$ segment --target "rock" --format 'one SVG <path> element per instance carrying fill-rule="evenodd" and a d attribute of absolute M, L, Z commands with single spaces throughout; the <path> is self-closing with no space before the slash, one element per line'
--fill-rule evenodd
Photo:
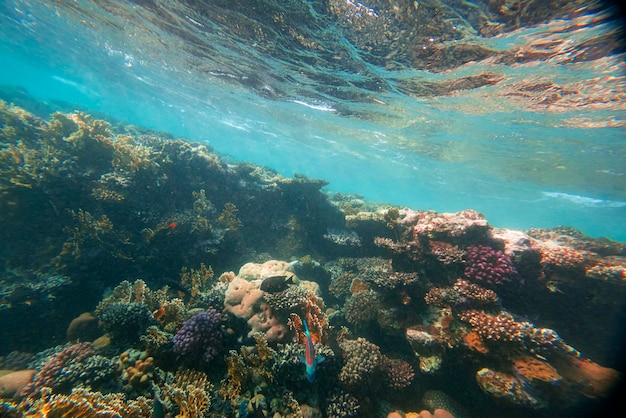
<path fill-rule="evenodd" d="M 32 378 L 36 372 L 36 370 L 19 370 L 3 375 L 0 379 L 0 397 L 6 398 L 10 398 L 21 392 L 24 387 L 31 382 Z"/>

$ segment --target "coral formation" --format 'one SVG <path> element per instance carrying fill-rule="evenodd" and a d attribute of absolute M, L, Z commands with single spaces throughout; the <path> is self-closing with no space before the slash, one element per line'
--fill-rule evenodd
<path fill-rule="evenodd" d="M 480 388 L 484 391 L 498 398 L 502 398 L 512 403 L 531 407 L 532 408 L 539 408 L 543 405 L 524 389 L 523 383 L 516 377 L 510 374 L 495 371 L 487 368 L 476 371 L 476 380 Z"/>
<path fill-rule="evenodd" d="M 147 328 L 155 323 L 152 313 L 146 305 L 142 303 L 111 303 L 100 309 L 99 318 L 104 328 L 112 339 L 130 342 L 138 340 L 141 335 L 144 334 Z"/>
<path fill-rule="evenodd" d="M 70 375 L 66 372 L 73 364 L 82 363 L 90 357 L 95 355 L 96 353 L 91 343 L 84 342 L 66 346 L 46 360 L 42 366 L 33 377 L 32 382 L 25 386 L 21 392 L 21 397 L 36 397 L 45 388 L 51 388 L 55 391 L 60 392 L 71 390 L 72 386 L 82 380 L 80 375 Z"/>
<path fill-rule="evenodd" d="M 173 338 L 173 348 L 175 353 L 179 354 L 185 363 L 200 366 L 209 364 L 220 352 L 223 348 L 224 342 L 224 333 L 222 327 L 222 317 L 219 311 L 213 308 L 210 308 L 204 312 L 196 314 L 184 322 Z"/>
<path fill-rule="evenodd" d="M 469 246 L 466 251 L 465 258 L 466 266 L 463 274 L 468 278 L 474 280 L 490 285 L 496 285 L 501 284 L 510 278 L 515 272 L 509 257 L 502 252 L 482 245 Z"/>

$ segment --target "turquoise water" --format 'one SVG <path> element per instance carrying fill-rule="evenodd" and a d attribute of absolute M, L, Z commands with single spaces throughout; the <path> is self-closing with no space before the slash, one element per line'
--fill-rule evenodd
<path fill-rule="evenodd" d="M 619 25 L 596 3 L 529 21 L 493 37 L 480 36 L 481 19 L 492 16 L 483 4 L 442 5 L 444 19 L 418 14 L 431 3 L 402 15 L 382 2 L 177 2 L 70 2 L 2 1 L 0 85 L 23 88 L 36 99 L 102 112 L 122 120 L 211 145 L 218 153 L 273 168 L 288 177 L 296 173 L 329 181 L 328 190 L 362 194 L 367 199 L 446 213 L 471 208 L 485 214 L 493 226 L 522 229 L 568 225 L 592 236 L 626 240 L 626 148 L 624 144 L 624 66 Z M 429 64 L 423 52 L 456 44 L 479 45 L 492 51 L 493 57 L 465 63 L 461 56 Z M 415 36 L 401 16 L 422 17 Z M 461 81 L 474 77 L 492 80 L 461 88 Z"/>
<path fill-rule="evenodd" d="M 142 412 L 120 416 L 151 416 L 316 417 L 428 417 L 441 407 L 457 418 L 478 417 L 541 418 L 599 416 L 622 400 L 626 310 L 626 83 L 623 23 L 610 3 L 594 1 L 413 0 L 252 0 L 57 0 L 53 2 L 0 0 L 0 261 L 0 417 L 19 417 L 51 408 L 51 413 L 138 407 Z M 312 380 L 310 367 L 316 355 L 325 357 Z M 309 376 L 297 356 L 307 353 Z"/>

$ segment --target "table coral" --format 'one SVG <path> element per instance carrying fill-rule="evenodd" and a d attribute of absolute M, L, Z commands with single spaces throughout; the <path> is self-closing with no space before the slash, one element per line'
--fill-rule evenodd
<path fill-rule="evenodd" d="M 458 279 L 452 287 L 440 288 L 434 287 L 424 296 L 424 300 L 427 304 L 439 307 L 463 305 L 464 307 L 487 305 L 499 302 L 498 295 L 492 290 L 480 286 L 467 280 Z"/>

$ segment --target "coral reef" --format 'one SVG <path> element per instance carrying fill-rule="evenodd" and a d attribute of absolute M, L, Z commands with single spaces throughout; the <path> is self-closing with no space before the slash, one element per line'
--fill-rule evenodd
<path fill-rule="evenodd" d="M 200 145 L 131 127 L 113 126 L 82 113 L 56 114 L 46 121 L 0 101 L 0 216 L 7 239 L 0 242 L 3 273 L 0 282 L 0 367 L 12 373 L 1 376 L 2 416 L 150 416 L 157 407 L 170 416 L 322 416 L 412 416 L 462 417 L 486 415 L 501 416 L 581 416 L 613 395 L 623 378 L 622 349 L 617 340 L 626 289 L 626 245 L 604 239 L 593 239 L 567 227 L 521 231 L 493 228 L 482 214 L 469 210 L 453 213 L 414 210 L 370 203 L 357 196 L 322 192 L 325 182 L 298 176 L 292 179 L 249 163 L 230 164 Z M 326 357 L 311 383 L 298 356 L 305 355 L 305 320 L 317 355 Z"/>

